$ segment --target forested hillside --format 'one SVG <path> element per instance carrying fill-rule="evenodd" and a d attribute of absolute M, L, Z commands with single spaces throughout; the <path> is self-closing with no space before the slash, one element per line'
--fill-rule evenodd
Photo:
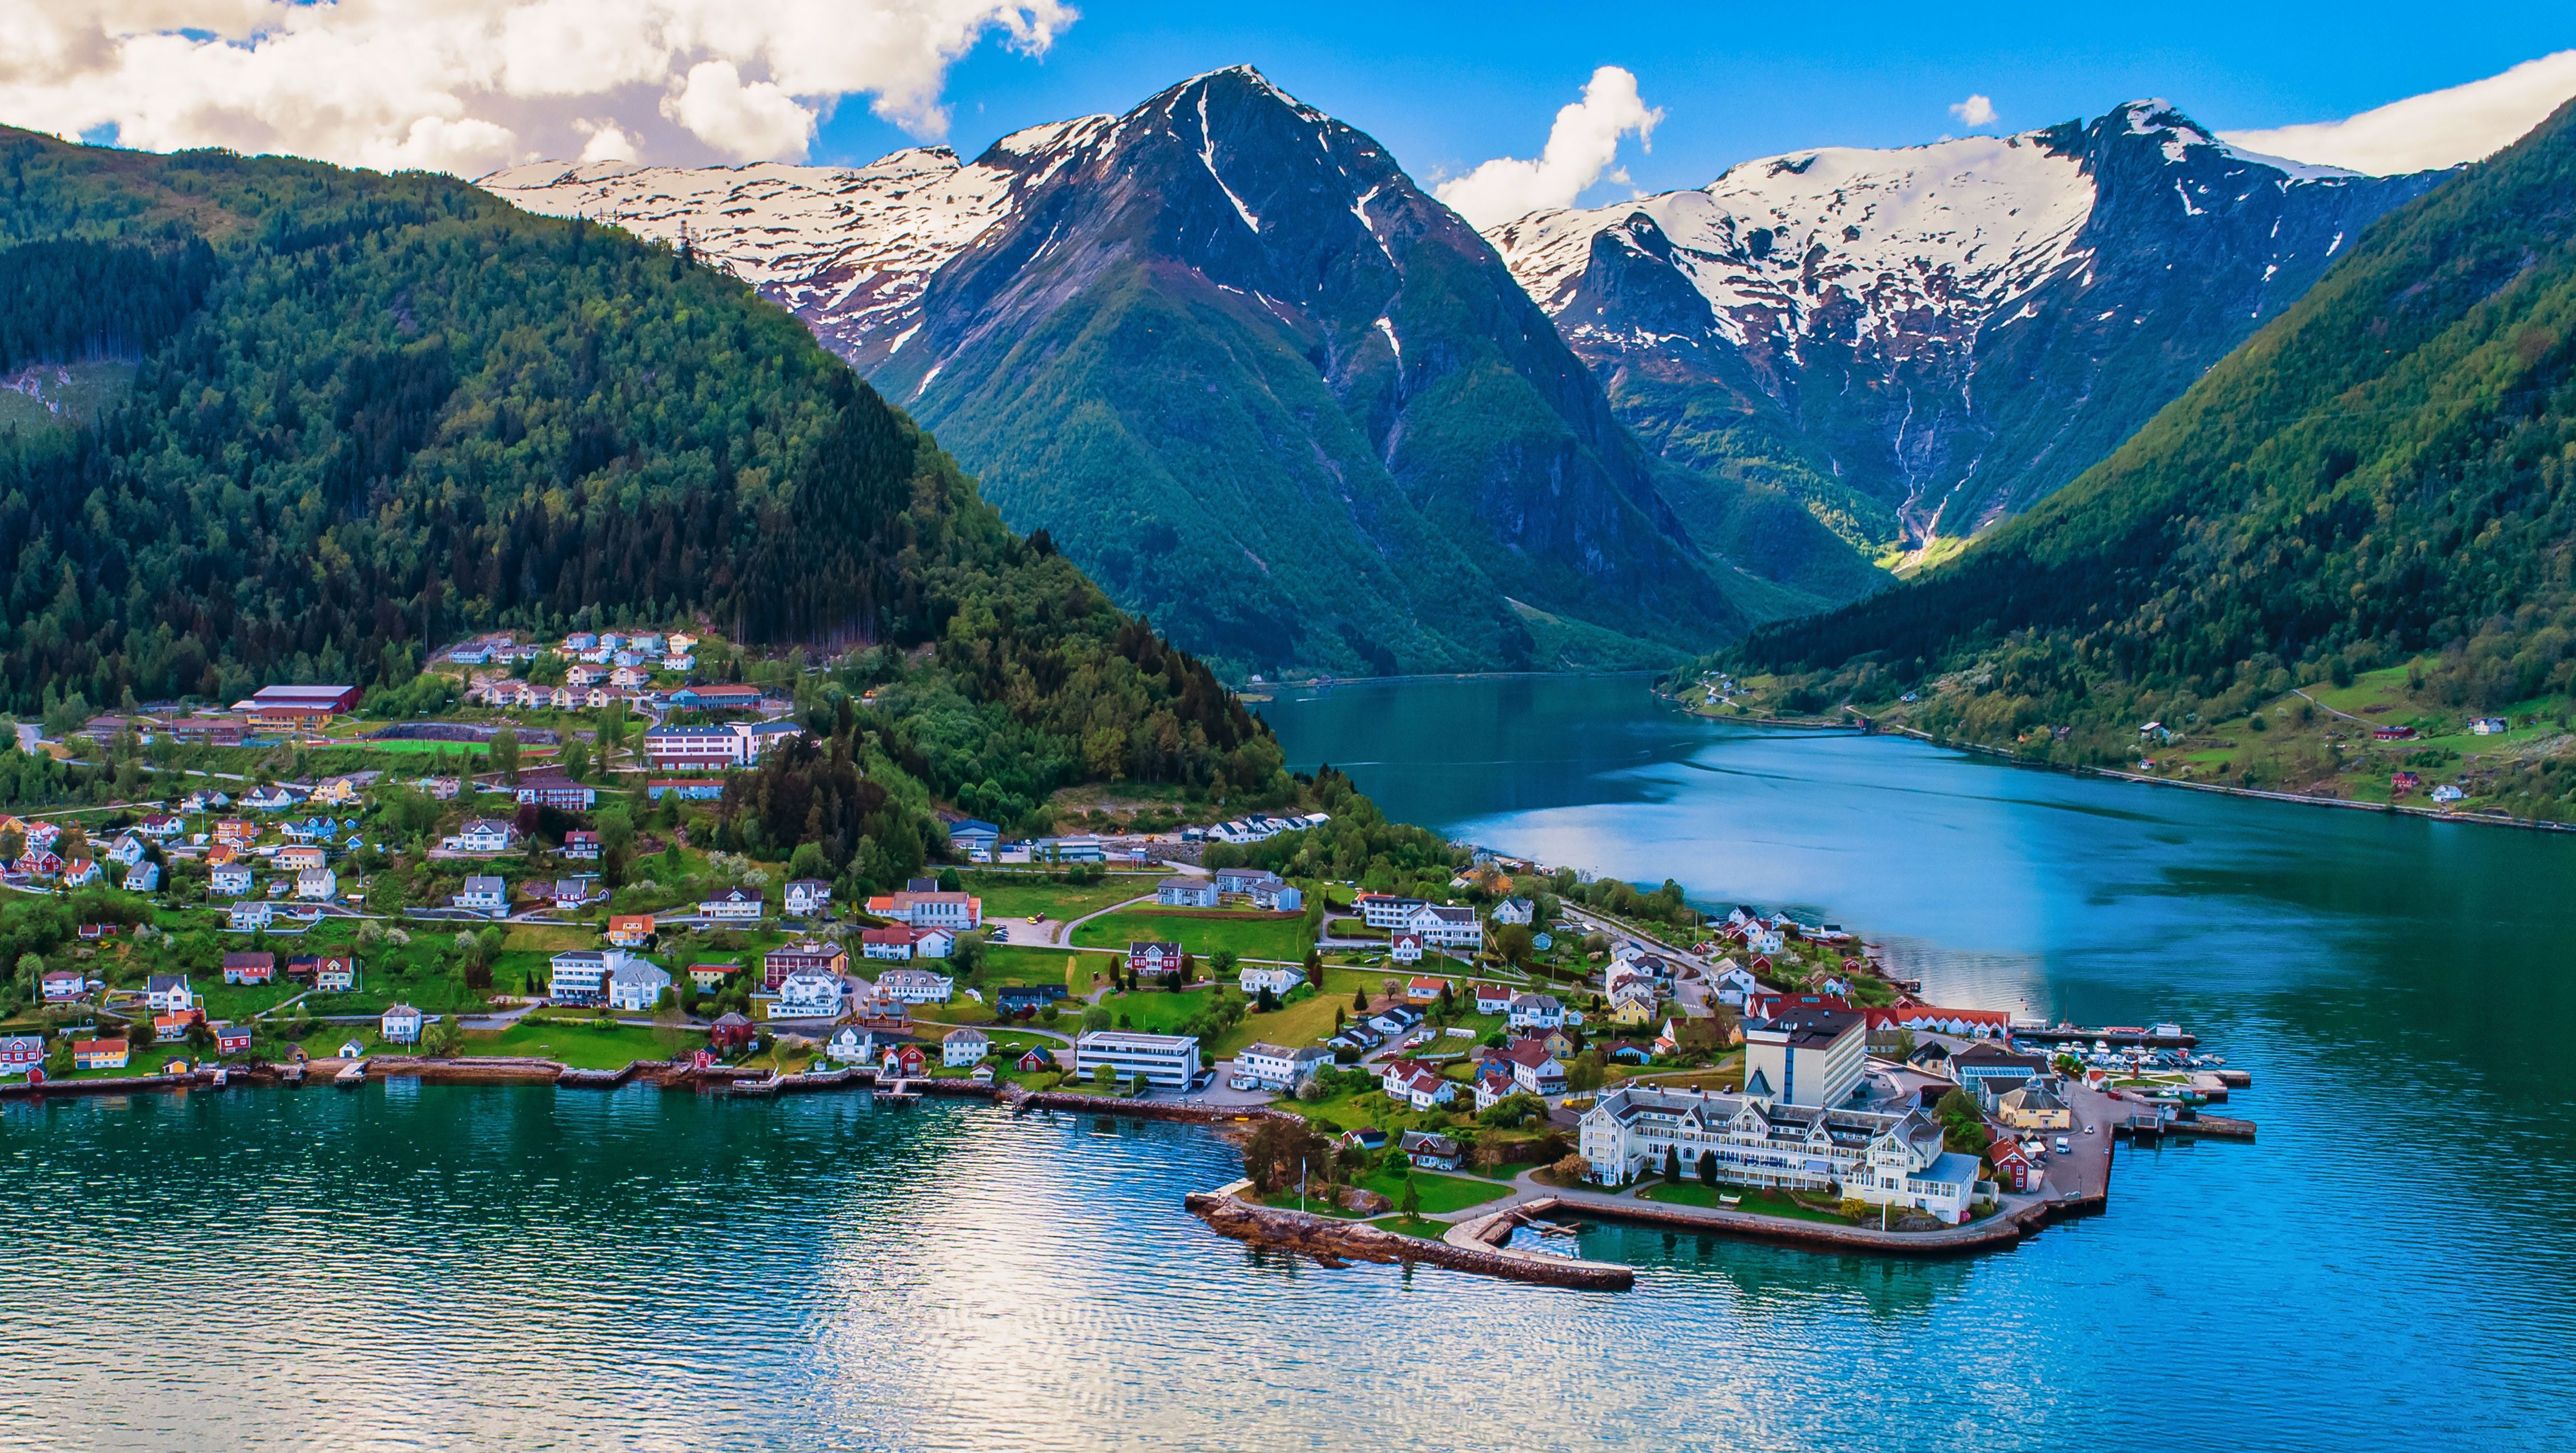
<path fill-rule="evenodd" d="M 2294 309 L 2235 353 L 2098 468 L 1957 560 L 1906 587 L 1810 621 L 1757 633 L 1731 659 L 1740 669 L 1779 673 L 1796 704 L 1887 703 L 1910 689 L 1926 697 L 1904 713 L 1932 729 L 2002 743 L 2054 724 L 2048 755 L 2099 762 L 2135 756 L 2138 723 L 2219 721 L 2292 686 L 2438 652 L 2421 685 L 2431 698 L 2464 709 L 2565 717 L 2576 634 L 2569 550 L 2576 541 L 2576 105 L 2503 153 L 2385 219 Z"/>
<path fill-rule="evenodd" d="M 928 753 L 943 788 L 1008 757 L 1009 802 L 1023 808 L 1059 781 L 1118 775 L 1284 791 L 1275 744 L 1206 670 L 1121 613 L 1042 537 L 1016 539 L 934 441 L 745 284 L 617 232 L 529 214 L 445 176 L 353 172 L 288 159 L 124 153 L 0 131 L 0 350 L 9 366 L 115 356 L 133 364 L 132 389 L 91 421 L 0 429 L 0 706 L 23 712 L 76 692 L 95 705 L 193 696 L 227 701 L 267 681 L 405 682 L 432 645 L 488 624 L 559 630 L 577 615 L 660 624 L 702 619 L 749 644 L 936 646 L 904 679 L 952 704 Z"/>

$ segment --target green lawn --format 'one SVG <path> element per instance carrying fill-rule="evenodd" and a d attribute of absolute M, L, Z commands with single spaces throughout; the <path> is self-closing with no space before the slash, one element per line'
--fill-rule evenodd
<path fill-rule="evenodd" d="M 1097 884 L 1083 885 L 1054 882 L 1039 874 L 970 873 L 961 880 L 966 891 L 980 896 L 986 918 L 1021 923 L 1032 913 L 1063 921 L 1137 898 L 1152 896 L 1159 875 L 1131 874 L 1112 875 Z"/>
<path fill-rule="evenodd" d="M 1410 1173 L 1420 1198 L 1420 1210 L 1425 1216 L 1446 1214 L 1502 1198 L 1510 1193 L 1508 1187 L 1466 1178 L 1416 1170 Z M 1405 1173 L 1403 1169 L 1381 1169 L 1362 1176 L 1356 1183 L 1357 1187 L 1384 1195 L 1393 1203 L 1401 1205 Z M 1308 1196 L 1305 1209 L 1343 1219 L 1361 1218 L 1315 1196 Z M 1298 1204 L 1298 1191 L 1292 1186 L 1265 1199 L 1265 1204 L 1294 1209 Z M 1438 1236 L 1445 1227 L 1427 1234 Z"/>
<path fill-rule="evenodd" d="M 465 1038 L 465 1054 L 514 1055 L 554 1059 L 574 1068 L 619 1070 L 635 1060 L 660 1060 L 707 1045 L 705 1033 L 673 1027 L 645 1028 L 621 1025 L 608 1029 L 596 1028 L 586 1022 L 525 1018 L 498 1033 L 469 1031 Z"/>
<path fill-rule="evenodd" d="M 190 982 L 208 1019 L 231 1021 L 245 1020 L 300 992 L 303 986 L 286 979 L 281 967 L 267 985 L 228 985 L 222 981 L 220 967 L 207 974 L 190 974 Z"/>
<path fill-rule="evenodd" d="M 1083 946 L 1121 948 L 1134 941 L 1172 941 L 1203 961 L 1220 949 L 1231 949 L 1241 957 L 1296 961 L 1302 958 L 1313 942 L 1303 915 L 1281 915 L 1250 919 L 1174 910 L 1118 912 L 1098 918 L 1076 930 L 1075 942 Z"/>
<path fill-rule="evenodd" d="M 1739 1204 L 1721 1209 L 1840 1225 L 1852 1224 L 1839 1214 L 1815 1210 L 1778 1191 L 1727 1184 L 1712 1188 L 1690 1178 L 1678 1184 L 1654 1182 L 1636 1193 L 1639 1200 L 1706 1208 L 1719 1208 L 1719 1195 L 1735 1195 L 1741 1198 Z"/>
<path fill-rule="evenodd" d="M 1422 1239 L 1441 1240 L 1449 1229 L 1448 1223 L 1432 1221 L 1419 1217 L 1393 1215 L 1379 1218 L 1366 1223 L 1378 1228 Z"/>
<path fill-rule="evenodd" d="M 1113 1025 L 1121 1019 L 1128 1021 L 1123 1027 L 1146 1033 L 1171 1033 L 1204 1010 L 1217 992 L 1211 984 L 1177 994 L 1154 988 L 1144 988 L 1132 993 L 1110 994 L 1102 1002 L 1113 1016 Z"/>

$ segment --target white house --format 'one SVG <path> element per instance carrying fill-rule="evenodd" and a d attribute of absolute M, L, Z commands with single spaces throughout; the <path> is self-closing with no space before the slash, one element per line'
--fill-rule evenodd
<path fill-rule="evenodd" d="M 758 922 L 763 915 L 765 904 L 759 893 L 736 887 L 699 904 L 699 915 L 720 922 Z"/>
<path fill-rule="evenodd" d="M 1157 885 L 1156 898 L 1159 907 L 1215 908 L 1220 896 L 1213 879 L 1200 877 L 1176 876 L 1162 879 Z"/>
<path fill-rule="evenodd" d="M 807 917 L 822 913 L 830 904 L 832 889 L 828 882 L 817 879 L 790 880 L 784 887 L 785 910 L 790 916 Z"/>
<path fill-rule="evenodd" d="M 1249 998 L 1256 998 L 1265 987 L 1276 997 L 1283 998 L 1304 982 L 1303 970 L 1293 966 L 1247 965 L 1242 968 L 1240 979 L 1241 991 Z"/>
<path fill-rule="evenodd" d="M 1475 1012 L 1481 1015 L 1498 1015 L 1507 1013 L 1515 993 L 1508 986 L 1489 983 L 1477 983 L 1473 990 Z"/>
<path fill-rule="evenodd" d="M 195 998 L 184 974 L 154 974 L 148 976 L 145 996 L 147 1007 L 156 1013 L 183 1013 L 194 1006 Z"/>
<path fill-rule="evenodd" d="M 1591 1164 L 1590 1178 L 1605 1185 L 1622 1184 L 1664 1163 L 1668 1150 L 1693 1171 L 1706 1155 L 1721 1182 L 1823 1192 L 1872 1204 L 1922 1211 L 1947 1224 L 1965 1220 L 1979 1184 L 1975 1158 L 1945 1150 L 1941 1128 L 1920 1108 L 1893 1114 L 1770 1103 L 1748 1096 L 1626 1087 L 1601 1096 L 1579 1125 L 1579 1152 Z"/>
<path fill-rule="evenodd" d="M 145 849 L 140 838 L 130 832 L 117 838 L 102 854 L 104 858 L 125 867 L 131 867 L 143 860 Z"/>
<path fill-rule="evenodd" d="M 1332 1051 L 1320 1046 L 1289 1048 L 1265 1042 L 1255 1042 L 1239 1052 L 1234 1062 L 1237 1072 L 1253 1077 L 1264 1088 L 1276 1091 L 1293 1091 L 1332 1062 Z"/>
<path fill-rule="evenodd" d="M 1484 927 L 1471 908 L 1424 903 L 1408 915 L 1401 927 L 1420 936 L 1427 947 L 1447 950 L 1479 951 L 1483 948 Z"/>
<path fill-rule="evenodd" d="M 380 1020 L 380 1036 L 388 1043 L 406 1044 L 419 1043 L 426 1018 L 419 1009 L 403 1004 L 396 1004 L 386 1010 Z"/>
<path fill-rule="evenodd" d="M 224 896 L 237 896 L 249 893 L 253 886 L 252 868 L 246 863 L 235 862 L 218 865 L 210 870 L 210 892 Z"/>
<path fill-rule="evenodd" d="M 498 914 L 507 909 L 507 887 L 505 879 L 497 875 L 472 875 L 464 880 L 462 891 L 451 895 L 451 902 L 455 907 Z"/>
<path fill-rule="evenodd" d="M 326 867 L 313 867 L 299 871 L 296 880 L 297 898 L 309 901 L 326 902 L 336 897 L 338 892 L 338 881 L 334 871 Z"/>
<path fill-rule="evenodd" d="M 1527 926 L 1533 922 L 1535 909 L 1532 900 L 1525 898 L 1510 898 L 1496 905 L 1492 912 L 1492 921 L 1497 925 L 1516 925 Z"/>
<path fill-rule="evenodd" d="M 953 1030 L 942 1039 L 942 1065 L 948 1068 L 968 1067 L 979 1063 L 986 1057 L 990 1047 L 989 1037 L 984 1031 L 970 1027 Z"/>
<path fill-rule="evenodd" d="M 610 971 L 607 978 L 607 996 L 611 1008 L 622 1012 L 649 1013 L 655 1008 L 661 995 L 673 982 L 670 972 L 641 958 L 627 958 Z"/>
<path fill-rule="evenodd" d="M 1551 1051 L 1544 1039 L 1530 1038 L 1513 1043 L 1500 1052 L 1500 1058 L 1510 1065 L 1513 1079 L 1518 1088 L 1535 1094 L 1554 1094 L 1565 1088 L 1564 1067 Z"/>
<path fill-rule="evenodd" d="M 1508 1023 L 1512 1029 L 1552 1029 L 1561 1027 L 1565 1022 L 1565 1012 L 1560 1002 L 1551 996 L 1529 993 L 1513 995 L 1508 1008 Z"/>
<path fill-rule="evenodd" d="M 1415 1068 L 1386 1078 L 1387 1092 L 1391 1098 L 1402 1100 L 1413 1110 L 1427 1110 L 1436 1105 L 1447 1103 L 1455 1098 L 1459 1086 L 1427 1068 Z"/>
<path fill-rule="evenodd" d="M 800 970 L 786 976 L 779 984 L 771 1010 L 771 1018 L 838 1018 L 843 1009 L 843 985 L 836 976 L 808 970 Z"/>
<path fill-rule="evenodd" d="M 136 863 L 128 869 L 122 881 L 122 888 L 127 892 L 148 893 L 157 891 L 160 883 L 160 866 L 147 861 Z"/>
<path fill-rule="evenodd" d="M 837 1063 L 846 1064 L 872 1063 L 877 1056 L 873 1033 L 846 1025 L 836 1030 L 826 1042 L 826 1056 Z"/>
<path fill-rule="evenodd" d="M 447 851 L 474 853 L 498 853 L 507 851 L 514 839 L 514 830 L 508 822 L 488 819 L 474 819 L 466 822 L 458 833 L 442 839 L 442 848 Z"/>
<path fill-rule="evenodd" d="M 273 917 L 273 905 L 266 900 L 244 899 L 231 904 L 228 927 L 235 932 L 252 932 L 263 931 L 271 925 Z"/>
<path fill-rule="evenodd" d="M 1424 941 L 1422 935 L 1408 931 L 1399 931 L 1391 934 L 1389 954 L 1391 961 L 1398 964 L 1411 964 L 1418 963 L 1424 951 Z"/>
<path fill-rule="evenodd" d="M 880 973 L 876 985 L 879 995 L 907 1004 L 945 1003 L 953 993 L 953 979 L 926 969 L 914 968 L 890 968 Z"/>
<path fill-rule="evenodd" d="M 1711 992 L 1718 1001 L 1741 1011 L 1752 996 L 1761 992 L 1761 985 L 1752 973 L 1729 959 L 1721 961 L 1711 979 Z"/>

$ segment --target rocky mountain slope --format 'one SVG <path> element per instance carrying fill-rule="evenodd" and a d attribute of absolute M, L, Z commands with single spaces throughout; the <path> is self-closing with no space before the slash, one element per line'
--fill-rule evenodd
<path fill-rule="evenodd" d="M 1637 446 L 1587 368 L 1475 231 L 1417 187 L 1376 143 L 1239 68 L 1190 79 L 1121 116 L 1087 117 L 1006 137 L 969 165 L 940 150 L 909 150 L 858 169 L 778 167 L 689 172 L 611 165 L 517 168 L 483 184 L 531 210 L 605 218 L 720 261 L 779 301 L 932 428 L 1018 528 L 1038 528 L 1128 605 L 1239 671 L 1303 666 L 1350 672 L 1639 661 L 1739 632 L 1753 621 L 1863 594 L 1879 577 L 1768 482 L 1691 476 Z"/>
<path fill-rule="evenodd" d="M 2564 736 L 2576 695 L 2576 590 L 2567 559 L 2576 513 L 2576 102 L 2519 142 L 2382 220 L 2316 287 L 2080 479 L 1914 581 L 1832 614 L 1755 633 L 1730 659 L 1738 671 L 1777 673 L 1800 708 L 1851 701 L 1931 728 L 2069 762 L 2133 762 L 2147 721 L 2185 732 L 2267 728 L 2244 713 L 2294 688 L 2404 664 L 2409 698 L 2446 732 L 2470 712 L 2498 715 L 2549 740 L 2507 778 L 2481 784 L 2479 793 L 2558 817 L 2576 813 L 2576 764 Z M 2298 780 L 2335 777 L 2343 763 L 2314 758 Z"/>
<path fill-rule="evenodd" d="M 1677 465 L 1784 485 L 1855 539 L 1969 534 L 2038 500 L 2102 458 L 2241 341 L 2296 302 L 2375 217 L 2430 189 L 2438 175 L 2377 178 L 2239 153 L 2165 103 L 2141 100 L 2087 123 L 1889 151 L 1829 148 L 1740 163 L 1706 187 L 1598 209 L 1544 212 L 1487 230 L 1491 241 L 1603 382 L 1622 420 Z"/>

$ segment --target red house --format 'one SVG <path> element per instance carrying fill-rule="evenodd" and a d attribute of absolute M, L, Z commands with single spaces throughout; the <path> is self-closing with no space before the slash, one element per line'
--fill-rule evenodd
<path fill-rule="evenodd" d="M 735 1051 L 749 1048 L 754 1043 L 755 1033 L 751 1021 L 740 1013 L 728 1012 L 715 1020 L 710 1030 L 710 1040 L 712 1047 L 720 1051 Z"/>
<path fill-rule="evenodd" d="M 215 1030 L 218 1052 L 225 1055 L 245 1053 L 252 1047 L 252 1030 L 248 1024 L 225 1023 L 217 1026 Z"/>
<path fill-rule="evenodd" d="M 2018 1141 L 1996 1141 L 1990 1148 L 1988 1158 L 1994 1167 L 1998 1184 L 2015 1193 L 2027 1193 L 2038 1178 L 2029 1155 Z"/>
<path fill-rule="evenodd" d="M 223 983 L 239 985 L 263 985 L 272 982 L 275 970 L 275 955 L 268 952 L 236 952 L 224 954 L 222 967 Z"/>
<path fill-rule="evenodd" d="M 882 1064 L 882 1072 L 888 1076 L 917 1077 L 924 1073 L 926 1061 L 924 1053 L 918 1045 L 908 1043 L 889 1047 L 885 1053 Z"/>
<path fill-rule="evenodd" d="M 2421 780 L 2417 773 L 2410 771 L 2400 771 L 2393 774 L 2391 778 L 2392 795 L 2402 795 L 2418 790 L 2421 786 Z"/>
<path fill-rule="evenodd" d="M 1128 952 L 1128 969 L 1131 974 L 1149 976 L 1178 972 L 1181 968 L 1182 953 L 1179 944 L 1172 942 L 1159 942 L 1131 941 Z"/>
<path fill-rule="evenodd" d="M 1023 1052 L 1015 1063 L 1016 1070 L 1023 1073 L 1036 1073 L 1054 1069 L 1055 1063 L 1048 1050 L 1041 1046 L 1032 1046 Z"/>

